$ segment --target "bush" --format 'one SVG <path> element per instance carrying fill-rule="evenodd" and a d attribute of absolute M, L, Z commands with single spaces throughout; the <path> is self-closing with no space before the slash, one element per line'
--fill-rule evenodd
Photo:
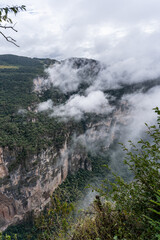
<path fill-rule="evenodd" d="M 95 239 L 108 240 L 112 239 L 135 240 L 135 239 L 142 240 L 146 240 L 150 239 L 154 240 L 159 239 L 160 233 L 159 221 L 153 214 L 158 214 L 158 218 L 159 220 L 159 196 L 156 198 L 158 190 L 160 189 L 160 111 L 157 107 L 154 111 L 158 114 L 157 121 L 157 126 L 149 126 L 146 124 L 147 128 L 148 140 L 141 139 L 135 146 L 130 140 L 131 151 L 127 149 L 124 145 L 122 145 L 123 149 L 126 153 L 126 157 L 124 162 L 129 168 L 134 177 L 133 181 L 129 182 L 125 182 L 122 178 L 113 173 L 114 177 L 114 181 L 110 182 L 107 178 L 100 189 L 96 189 L 102 197 L 103 196 L 105 200 L 109 200 L 111 205 L 115 204 L 115 207 L 106 207 L 105 203 L 102 204 L 101 200 L 99 198 L 99 207 L 101 204 L 101 210 L 97 208 L 94 208 L 94 216 L 88 220 L 85 218 L 84 222 L 76 226 L 72 240 Z"/>

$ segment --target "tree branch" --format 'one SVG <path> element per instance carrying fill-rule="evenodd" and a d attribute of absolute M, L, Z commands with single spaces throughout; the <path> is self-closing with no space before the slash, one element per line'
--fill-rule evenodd
<path fill-rule="evenodd" d="M 5 26 L 7 25 L 4 26 L 0 24 L 0 28 L 7 29 L 11 29 L 16 32 L 19 32 L 13 27 L 17 24 L 14 24 L 14 26 Z"/>
<path fill-rule="evenodd" d="M 14 6 L 11 6 L 13 7 L 8 6 L 1 8 L 0 9 L 0 28 L 5 30 L 7 29 L 14 30 L 12 31 L 19 32 L 13 27 L 15 27 L 15 23 L 13 26 L 12 23 L 13 23 L 11 18 L 7 16 L 11 13 L 14 13 L 16 16 L 18 12 L 22 11 L 26 11 L 26 7 L 24 5 L 20 6 L 16 6 L 18 5 Z M 15 46 L 20 47 L 16 44 L 16 40 L 9 36 L 5 36 L 7 35 L 3 32 L 1 30 L 0 33 L 6 40 L 7 41 L 15 45 Z M 3 23 L 10 24 L 8 25 L 3 25 Z"/>
<path fill-rule="evenodd" d="M 0 33 L 6 40 L 7 41 L 13 44 L 18 47 L 20 46 L 16 44 L 16 40 L 9 36 L 7 38 L 7 35 L 6 37 L 4 33 L 0 31 Z"/>

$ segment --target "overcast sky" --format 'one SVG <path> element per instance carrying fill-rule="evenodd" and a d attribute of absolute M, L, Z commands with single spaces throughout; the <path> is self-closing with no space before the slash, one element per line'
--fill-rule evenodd
<path fill-rule="evenodd" d="M 25 4 L 28 11 L 18 14 L 15 20 L 18 33 L 11 34 L 17 41 L 21 48 L 18 48 L 8 43 L 0 36 L 0 54 L 14 54 L 35 57 L 49 57 L 58 59 L 62 59 L 70 57 L 86 57 L 98 59 L 105 59 L 110 62 L 131 58 L 138 59 L 144 58 L 147 59 L 152 59 L 159 62 L 160 50 L 160 0 L 57 0 L 6 0 L 2 0 L 0 6 Z"/>

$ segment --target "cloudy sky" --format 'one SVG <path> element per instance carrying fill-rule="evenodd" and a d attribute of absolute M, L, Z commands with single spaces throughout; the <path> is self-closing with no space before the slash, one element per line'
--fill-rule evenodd
<path fill-rule="evenodd" d="M 107 89 L 119 87 L 119 83 L 137 82 L 160 77 L 160 0 L 31 0 L 1 0 L 0 7 L 16 5 L 26 5 L 27 11 L 20 13 L 15 17 L 11 15 L 15 23 L 18 33 L 12 32 L 5 33 L 16 39 L 20 49 L 9 43 L 0 35 L 0 54 L 13 54 L 22 56 L 52 58 L 60 60 L 72 57 L 80 57 L 97 59 L 107 64 L 107 68 L 100 72 L 97 78 L 87 90 L 84 96 L 74 95 L 64 104 L 56 108 L 50 99 L 38 107 L 41 112 L 47 108 L 53 111 L 53 115 L 64 117 L 73 117 L 78 116 L 79 120 L 86 112 L 99 113 L 102 106 L 108 111 L 112 110 L 108 103 L 107 97 L 103 91 Z M 152 108 L 160 105 L 160 88 L 156 87 L 146 94 L 138 93 L 125 97 L 133 105 L 133 119 L 131 129 L 136 130 L 138 121 L 139 126 L 138 133 L 142 128 L 145 121 L 152 122 L 154 115 Z M 66 92 L 77 89 L 79 82 L 75 71 L 71 70 L 69 66 L 64 65 L 60 72 L 58 67 L 48 70 L 50 77 L 49 81 L 55 86 Z M 65 76 L 65 80 L 61 81 L 61 76 Z M 69 88 L 66 88 L 66 83 L 70 83 Z M 97 102 L 93 101 L 93 95 Z"/>
<path fill-rule="evenodd" d="M 152 64 L 160 61 L 160 16 L 159 12 L 160 8 L 160 0 L 57 0 L 6 0 L 2 0 L 0 6 L 13 5 L 19 5 L 24 4 L 27 8 L 27 12 L 21 13 L 14 19 L 18 33 L 10 33 L 17 41 L 21 48 L 18 48 L 8 43 L 0 36 L 0 54 L 14 54 L 35 57 L 49 57 L 58 59 L 62 59 L 70 57 L 86 57 L 104 60 L 110 63 L 126 59 L 131 61 L 130 64 L 136 59 L 141 64 L 153 61 Z"/>

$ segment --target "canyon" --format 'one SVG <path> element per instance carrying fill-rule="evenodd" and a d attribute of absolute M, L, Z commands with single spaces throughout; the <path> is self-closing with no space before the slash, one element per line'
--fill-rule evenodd
<path fill-rule="evenodd" d="M 80 169 L 88 171 L 92 171 L 92 163 L 88 156 L 88 152 L 94 152 L 98 156 L 100 151 L 107 151 L 112 143 L 118 139 L 123 127 L 128 125 L 132 121 L 131 108 L 129 101 L 122 97 L 141 92 L 145 93 L 154 87 L 160 85 L 160 80 L 158 79 L 132 84 L 122 84 L 117 88 L 108 88 L 108 85 L 104 85 L 105 72 L 107 68 L 99 62 L 92 59 L 81 59 L 75 58 L 63 61 L 59 61 L 44 59 L 32 59 L 14 56 L 2 55 L 0 61 L 18 65 L 23 64 L 19 69 L 8 70 L 1 68 L 2 76 L 5 80 L 2 86 L 2 95 L 5 90 L 11 99 L 8 104 L 8 109 L 5 99 L 1 111 L 3 114 L 1 120 L 3 135 L 0 145 L 0 231 L 4 231 L 9 226 L 18 223 L 26 218 L 31 213 L 37 214 L 41 212 L 50 201 L 50 197 L 56 188 L 67 178 L 68 174 L 73 174 Z M 13 88 L 7 89 L 9 85 L 5 85 L 7 80 L 12 83 Z M 28 77 L 28 71 L 35 73 Z M 12 97 L 14 87 L 17 93 Z M 50 127 L 54 120 L 53 131 Z M 34 130 L 37 137 L 34 140 Z M 28 84 L 24 89 L 24 84 Z M 94 93 L 92 97 L 90 93 Z M 4 118 L 7 122 L 7 126 Z"/>

